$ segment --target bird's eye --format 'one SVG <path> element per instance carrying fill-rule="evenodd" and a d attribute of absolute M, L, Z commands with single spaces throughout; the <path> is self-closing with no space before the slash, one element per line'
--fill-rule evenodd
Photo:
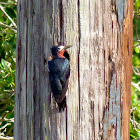
<path fill-rule="evenodd" d="M 58 52 L 62 49 L 58 47 L 57 52 L 58 50 Z"/>
<path fill-rule="evenodd" d="M 61 51 L 62 49 L 62 47 L 58 47 L 58 51 Z"/>

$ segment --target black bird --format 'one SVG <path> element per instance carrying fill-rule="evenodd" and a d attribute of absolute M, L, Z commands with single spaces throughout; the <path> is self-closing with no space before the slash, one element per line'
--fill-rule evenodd
<path fill-rule="evenodd" d="M 49 77 L 51 90 L 56 101 L 59 107 L 59 111 L 60 110 L 66 106 L 66 93 L 68 85 L 68 80 L 70 75 L 70 71 L 69 56 L 67 52 L 66 53 L 66 49 L 72 47 L 70 46 L 65 46 L 61 45 L 59 46 L 55 46 L 51 48 L 52 54 L 52 60 L 48 62 L 49 68 Z"/>

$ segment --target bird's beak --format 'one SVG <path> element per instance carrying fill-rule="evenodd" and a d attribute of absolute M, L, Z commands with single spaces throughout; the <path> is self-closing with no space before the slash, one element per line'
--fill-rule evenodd
<path fill-rule="evenodd" d="M 72 47 L 72 45 L 69 45 L 67 46 L 64 47 L 65 50 Z"/>

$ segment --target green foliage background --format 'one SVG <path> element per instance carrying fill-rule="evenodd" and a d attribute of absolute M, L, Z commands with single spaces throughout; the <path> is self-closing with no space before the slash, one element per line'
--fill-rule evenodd
<path fill-rule="evenodd" d="M 135 0 L 134 6 L 133 19 L 133 57 L 132 61 L 133 65 L 133 69 L 132 86 L 132 95 L 131 99 L 132 99 L 131 111 L 131 115 L 130 122 L 131 120 L 130 127 L 130 137 L 131 139 L 135 139 L 139 137 L 140 137 L 140 85 L 139 87 L 140 83 L 140 0 Z"/>
<path fill-rule="evenodd" d="M 16 8 L 17 4 L 15 0 L 1 0 L 0 3 L 0 139 L 11 138 L 11 140 L 13 136 L 14 118 L 14 102 L 15 84 L 15 69 L 16 45 L 16 25 L 17 15 Z"/>
<path fill-rule="evenodd" d="M 0 0 L 0 139 L 3 139 L 8 138 L 13 139 L 14 114 L 14 104 L 15 82 L 15 68 L 16 48 L 16 32 L 17 27 L 16 26 L 17 14 L 16 10 L 17 2 L 16 0 Z M 133 67 L 132 88 L 132 99 L 131 116 L 130 121 L 131 119 L 130 128 L 130 138 L 133 139 L 140 137 L 140 89 L 139 85 L 140 79 L 140 0 L 135 0 L 134 5 L 133 21 L 134 29 L 134 36 L 133 47 L 134 45 L 133 54 Z"/>

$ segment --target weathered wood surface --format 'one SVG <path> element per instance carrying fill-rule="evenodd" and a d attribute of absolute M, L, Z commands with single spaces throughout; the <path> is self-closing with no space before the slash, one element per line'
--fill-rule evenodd
<path fill-rule="evenodd" d="M 47 4 L 46 3 L 45 1 L 41 1 L 35 0 L 37 1 L 27 0 L 19 0 L 18 3 L 18 20 L 17 49 L 17 60 L 16 79 L 16 83 L 15 106 L 15 121 L 14 134 L 15 140 L 41 140 L 45 139 L 45 129 L 44 106 L 45 93 L 47 92 L 48 84 L 45 75 L 44 59 L 45 53 L 47 49 L 46 44 L 46 30 L 45 11 L 42 7 Z"/>
<path fill-rule="evenodd" d="M 118 0 L 114 1 L 110 0 L 103 1 L 97 0 L 24 0 L 18 0 L 18 28 L 17 51 L 16 93 L 15 98 L 15 131 L 14 129 L 15 140 L 90 140 L 94 140 L 109 139 L 113 140 L 118 139 L 129 140 L 129 124 L 131 96 L 131 69 L 132 49 L 132 22 L 133 0 Z M 71 73 L 67 95 L 67 107 L 63 112 L 59 113 L 57 106 L 50 92 L 48 78 L 48 68 L 47 63 L 49 59 L 50 49 L 55 43 L 55 45 L 60 42 L 65 45 L 74 45 L 69 51 L 71 67 Z"/>

